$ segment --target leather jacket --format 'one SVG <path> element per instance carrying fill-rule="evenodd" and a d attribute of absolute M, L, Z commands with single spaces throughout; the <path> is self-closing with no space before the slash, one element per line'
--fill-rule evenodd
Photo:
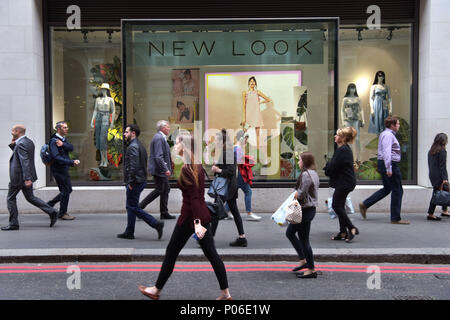
<path fill-rule="evenodd" d="M 127 148 L 124 160 L 125 168 L 125 184 L 132 184 L 145 183 L 147 180 L 147 153 L 145 149 L 139 140 L 136 138 L 130 142 Z"/>

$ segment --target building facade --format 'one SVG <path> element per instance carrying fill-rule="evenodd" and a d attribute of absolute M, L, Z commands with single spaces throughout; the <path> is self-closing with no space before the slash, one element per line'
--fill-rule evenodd
<path fill-rule="evenodd" d="M 207 169 L 214 159 L 214 137 L 218 130 L 225 127 L 233 138 L 244 127 L 249 135 L 248 152 L 255 158 L 254 207 L 256 212 L 270 212 L 277 208 L 281 199 L 287 196 L 300 172 L 297 163 L 298 153 L 309 150 L 315 155 L 322 183 L 319 197 L 324 200 L 328 197 L 327 179 L 321 170 L 334 151 L 333 135 L 338 127 L 351 126 L 359 132 L 353 147 L 358 184 L 352 195 L 354 205 L 380 187 L 380 176 L 375 168 L 378 136 L 383 129 L 382 119 L 390 112 L 401 117 L 401 128 L 398 138 L 402 147 L 401 170 L 405 189 L 403 207 L 405 212 L 421 212 L 426 210 L 431 191 L 428 176 L 427 154 L 436 133 L 447 132 L 450 110 L 445 105 L 450 66 L 445 38 L 450 29 L 450 6 L 443 0 L 401 1 L 378 1 L 376 7 L 369 1 L 283 1 L 275 7 L 250 1 L 245 4 L 235 1 L 219 4 L 196 2 L 185 5 L 134 1 L 110 1 L 0 0 L 1 27 L 4 46 L 0 51 L 3 72 L 0 76 L 0 102 L 4 132 L 0 160 L 0 194 L 7 196 L 10 130 L 14 123 L 23 123 L 38 148 L 48 140 L 57 121 L 66 120 L 70 128 L 69 138 L 75 147 L 72 157 L 81 160 L 81 165 L 70 170 L 74 189 L 70 208 L 75 212 L 124 212 L 123 161 L 123 125 L 135 122 L 142 128 L 141 140 L 148 146 L 158 120 L 169 120 L 172 129 L 169 144 L 173 143 L 178 132 L 188 129 L 202 141 L 199 151 Z M 56 193 L 55 183 L 35 152 L 39 179 L 35 185 L 37 194 L 46 199 Z M 180 192 L 172 188 L 170 210 L 177 213 L 181 204 Z M 374 210 L 389 211 L 388 199 L 374 206 Z M 175 160 L 173 187 L 181 164 Z M 255 82 L 258 93 L 253 100 L 251 82 Z M 108 84 L 110 89 L 101 90 L 102 84 Z M 384 77 L 379 82 L 380 70 Z M 25 204 L 24 211 L 32 209 Z"/>

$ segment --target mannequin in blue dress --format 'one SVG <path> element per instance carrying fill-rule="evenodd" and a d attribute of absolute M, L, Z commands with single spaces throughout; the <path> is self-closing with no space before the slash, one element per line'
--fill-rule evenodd
<path fill-rule="evenodd" d="M 384 121 L 388 115 L 392 115 L 392 100 L 390 91 L 389 87 L 385 83 L 385 73 L 382 71 L 378 71 L 375 76 L 374 82 L 370 90 L 370 97 L 369 99 L 371 111 L 370 121 L 368 131 L 370 133 L 379 134 L 385 130 Z"/>

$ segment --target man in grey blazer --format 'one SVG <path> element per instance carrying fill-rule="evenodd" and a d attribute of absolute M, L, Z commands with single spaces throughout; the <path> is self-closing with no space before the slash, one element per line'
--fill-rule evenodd
<path fill-rule="evenodd" d="M 19 192 L 22 191 L 26 200 L 46 213 L 50 216 L 50 227 L 53 227 L 57 220 L 57 211 L 42 200 L 34 196 L 33 191 L 33 182 L 37 180 L 37 176 L 35 168 L 34 157 L 35 146 L 31 139 L 25 136 L 26 128 L 22 125 L 14 125 L 11 133 L 13 137 L 12 141 L 9 147 L 13 150 L 13 154 L 10 159 L 10 180 L 7 198 L 7 206 L 10 214 L 9 225 L 0 229 L 4 231 L 17 230 L 19 229 L 18 213 L 16 197 Z"/>
<path fill-rule="evenodd" d="M 149 171 L 154 178 L 155 184 L 155 189 L 140 202 L 139 207 L 143 209 L 159 196 L 160 198 L 160 219 L 173 219 L 176 217 L 169 214 L 167 206 L 168 202 L 168 195 L 170 191 L 169 178 L 172 174 L 172 163 L 170 153 L 170 148 L 167 142 L 167 138 L 170 132 L 170 126 L 168 122 L 163 120 L 157 121 L 157 132 L 152 139 L 150 146 Z"/>

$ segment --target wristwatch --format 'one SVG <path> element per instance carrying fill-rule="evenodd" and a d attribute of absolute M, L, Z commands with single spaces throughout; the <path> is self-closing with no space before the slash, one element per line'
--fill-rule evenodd
<path fill-rule="evenodd" d="M 200 219 L 195 219 L 194 222 L 194 224 L 200 224 Z"/>

